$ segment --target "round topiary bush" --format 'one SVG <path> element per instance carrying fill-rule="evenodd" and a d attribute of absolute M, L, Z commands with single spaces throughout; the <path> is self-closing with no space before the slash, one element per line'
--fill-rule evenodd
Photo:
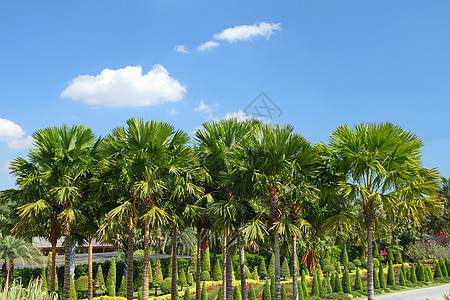
<path fill-rule="evenodd" d="M 378 259 L 377 258 L 373 258 L 373 268 L 378 268 L 380 263 Z"/>
<path fill-rule="evenodd" d="M 161 290 L 162 294 L 167 294 L 171 292 L 171 278 L 169 277 L 167 278 L 165 278 L 161 283 Z M 177 291 L 178 289 L 178 284 L 177 286 Z"/>
<path fill-rule="evenodd" d="M 350 262 L 349 262 L 345 265 L 349 271 L 353 271 L 356 270 L 356 267 L 354 263 Z"/>
<path fill-rule="evenodd" d="M 335 269 L 333 265 L 329 264 L 328 265 L 324 265 L 323 270 L 323 271 L 327 273 L 331 273 L 335 271 Z"/>
<path fill-rule="evenodd" d="M 87 292 L 88 290 L 88 276 L 80 276 L 75 282 L 75 287 L 77 292 Z"/>
<path fill-rule="evenodd" d="M 331 263 L 329 259 L 324 259 L 321 261 L 321 265 L 324 267 L 327 265 L 331 265 Z"/>
<path fill-rule="evenodd" d="M 354 258 L 353 263 L 356 267 L 361 267 L 362 264 L 360 260 L 359 259 L 355 259 Z"/>
<path fill-rule="evenodd" d="M 201 280 L 204 281 L 208 281 L 210 280 L 210 276 L 209 272 L 205 270 L 206 271 L 202 271 L 201 276 Z"/>

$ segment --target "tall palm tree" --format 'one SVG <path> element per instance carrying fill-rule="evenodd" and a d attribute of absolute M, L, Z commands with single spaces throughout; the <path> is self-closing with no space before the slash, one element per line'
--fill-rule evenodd
<path fill-rule="evenodd" d="M 377 213 L 382 212 L 398 218 L 409 218 L 416 222 L 439 210 L 440 200 L 435 196 L 438 188 L 438 173 L 436 169 L 429 170 L 422 167 L 420 147 L 424 146 L 422 142 L 415 134 L 405 131 L 398 126 L 387 123 L 361 123 L 351 128 L 347 125 L 339 126 L 332 132 L 329 145 L 329 156 L 339 165 L 346 175 L 346 181 L 341 182 L 340 191 L 347 205 L 342 205 L 347 209 L 325 221 L 325 227 L 348 226 L 356 221 L 352 212 L 358 209 L 362 210 L 364 220 L 367 233 L 368 255 L 368 300 L 374 299 L 372 248 L 372 239 Z"/>
<path fill-rule="evenodd" d="M 264 208 L 268 215 L 273 234 L 275 261 L 275 300 L 281 300 L 280 271 L 280 238 L 278 226 L 284 212 L 284 198 L 290 194 L 295 188 L 295 177 L 302 173 L 302 168 L 302 152 L 309 153 L 311 148 L 310 144 L 301 136 L 293 132 L 293 127 L 288 125 L 283 126 L 279 125 L 273 126 L 269 124 L 255 124 L 248 141 L 240 151 L 242 158 L 239 168 L 245 170 L 251 177 L 258 201 Z"/>
<path fill-rule="evenodd" d="M 229 119 L 216 122 L 212 121 L 203 123 L 203 128 L 196 132 L 197 151 L 201 164 L 207 172 L 209 180 L 205 184 L 207 194 L 211 194 L 217 201 L 232 201 L 234 197 L 232 186 L 222 184 L 222 177 L 227 174 L 231 174 L 234 169 L 234 163 L 232 157 L 233 150 L 238 144 L 250 131 L 252 127 L 252 122 L 240 122 L 236 119 Z M 232 298 L 231 273 L 231 259 L 225 248 L 230 239 L 231 233 L 231 220 L 226 220 L 223 230 L 223 239 L 224 251 L 223 270 L 224 274 L 223 279 L 223 300 L 228 300 Z"/>
<path fill-rule="evenodd" d="M 4 281 L 4 299 L 7 298 L 9 279 L 14 270 L 14 260 L 18 259 L 24 262 L 31 263 L 41 261 L 43 257 L 39 250 L 24 241 L 13 236 L 5 236 L 0 239 L 0 259 L 4 260 L 3 269 L 5 278 Z"/>

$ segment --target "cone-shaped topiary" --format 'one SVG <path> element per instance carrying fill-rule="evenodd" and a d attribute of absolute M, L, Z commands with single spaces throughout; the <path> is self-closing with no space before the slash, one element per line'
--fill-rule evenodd
<path fill-rule="evenodd" d="M 300 300 L 304 300 L 305 298 L 305 291 L 303 290 L 304 288 L 302 283 L 298 284 L 298 299 Z"/>
<path fill-rule="evenodd" d="M 348 257 L 347 248 L 347 247 L 344 243 L 344 248 L 342 253 L 341 256 L 341 264 L 345 266 L 349 261 Z"/>
<path fill-rule="evenodd" d="M 301 281 L 303 293 L 303 295 L 305 299 L 309 298 L 309 294 L 307 286 L 306 274 L 305 270 L 302 270 L 301 277 Z"/>
<path fill-rule="evenodd" d="M 335 279 L 336 273 L 332 273 L 334 274 L 331 274 L 330 282 L 332 290 L 332 292 L 336 292 L 336 283 Z"/>
<path fill-rule="evenodd" d="M 418 283 L 417 282 L 416 270 L 414 264 L 411 268 L 411 276 L 410 281 L 414 284 Z"/>
<path fill-rule="evenodd" d="M 375 258 L 379 259 L 380 254 L 379 250 L 378 245 L 375 241 L 373 247 L 373 258 Z"/>
<path fill-rule="evenodd" d="M 335 292 L 340 293 L 338 292 L 343 292 L 343 289 L 342 284 L 340 279 L 339 274 L 336 274 L 335 279 Z"/>
<path fill-rule="evenodd" d="M 393 261 L 394 259 L 393 251 L 390 249 L 388 249 L 387 256 L 387 260 L 389 261 Z"/>
<path fill-rule="evenodd" d="M 127 282 L 126 276 L 123 276 L 121 282 L 117 295 L 117 296 L 122 297 L 126 297 L 126 284 L 127 286 L 126 280 Z"/>
<path fill-rule="evenodd" d="M 389 260 L 388 274 L 387 279 L 387 285 L 395 285 L 395 277 L 393 264 L 393 260 Z"/>
<path fill-rule="evenodd" d="M 416 273 L 417 279 L 419 282 L 423 282 L 426 281 L 424 270 L 424 267 L 422 263 L 419 263 L 416 268 Z"/>
<path fill-rule="evenodd" d="M 213 278 L 215 281 L 219 281 L 222 280 L 222 275 L 223 277 L 222 270 L 220 263 L 216 262 L 214 267 L 213 274 Z"/>
<path fill-rule="evenodd" d="M 219 300 L 223 298 L 223 290 L 222 286 L 220 286 L 216 297 L 216 300 Z"/>
<path fill-rule="evenodd" d="M 233 295 L 232 300 L 242 300 L 242 296 L 239 288 L 237 287 L 235 287 L 233 293 Z"/>
<path fill-rule="evenodd" d="M 318 274 L 319 288 L 319 296 L 322 300 L 323 299 L 325 294 L 325 290 L 326 286 L 324 286 L 324 280 L 321 280 Z"/>
<path fill-rule="evenodd" d="M 287 279 L 285 278 L 290 277 L 290 269 L 287 258 L 285 257 L 282 266 L 281 264 L 280 273 L 282 278 L 283 276 L 283 279 Z"/>
<path fill-rule="evenodd" d="M 331 286 L 331 281 L 329 276 L 328 276 L 324 278 L 326 286 L 326 291 L 327 295 L 328 293 L 332 293 L 333 291 L 332 284 Z"/>
<path fill-rule="evenodd" d="M 406 274 L 406 278 L 409 282 L 411 279 L 411 268 L 408 268 Z"/>
<path fill-rule="evenodd" d="M 403 263 L 401 251 L 400 249 L 397 249 L 395 253 L 395 259 L 394 259 L 396 263 Z"/>
<path fill-rule="evenodd" d="M 312 290 L 311 295 L 314 296 L 318 296 L 320 295 L 319 288 L 319 280 L 317 272 L 315 272 L 313 276 L 312 286 Z"/>
<path fill-rule="evenodd" d="M 427 266 L 426 269 L 428 276 L 428 281 L 433 281 L 433 275 L 434 275 L 430 266 Z"/>
<path fill-rule="evenodd" d="M 273 252 L 272 254 L 269 262 L 268 269 L 268 276 L 271 276 L 275 274 L 275 256 Z"/>
<path fill-rule="evenodd" d="M 273 275 L 272 274 L 270 286 L 271 294 L 271 299 L 275 299 L 275 276 Z"/>
<path fill-rule="evenodd" d="M 156 263 L 153 276 L 153 282 L 156 286 L 160 286 L 163 280 L 164 280 L 162 272 L 161 263 L 159 259 L 156 262 Z"/>
<path fill-rule="evenodd" d="M 285 286 L 282 284 L 281 287 L 281 300 L 288 300 L 288 298 L 286 292 Z"/>
<path fill-rule="evenodd" d="M 386 288 L 386 281 L 384 273 L 383 265 L 380 262 L 379 269 L 379 274 L 380 288 Z"/>
<path fill-rule="evenodd" d="M 99 296 L 105 294 L 106 292 L 106 287 L 104 279 L 101 264 L 98 268 L 97 272 L 93 286 L 94 293 Z"/>
<path fill-rule="evenodd" d="M 272 298 L 271 299 L 271 294 L 270 287 L 268 281 L 266 281 L 264 285 L 262 296 L 262 300 L 271 300 Z"/>
<path fill-rule="evenodd" d="M 201 293 L 201 300 L 208 300 L 207 293 L 206 283 L 204 281 L 202 286 Z"/>
<path fill-rule="evenodd" d="M 178 283 L 181 287 L 182 288 L 187 285 L 187 279 L 183 268 L 181 268 L 181 271 L 179 271 Z"/>
<path fill-rule="evenodd" d="M 116 266 L 115 259 L 114 256 L 111 260 L 110 266 L 108 272 L 106 282 L 106 291 L 108 296 L 115 297 L 116 295 Z M 149 269 L 149 273 L 150 271 L 152 269 Z M 149 266 L 150 268 L 150 264 L 149 262 Z M 151 274 L 150 272 L 149 275 Z"/>
<path fill-rule="evenodd" d="M 138 300 L 142 300 L 143 298 L 142 290 L 139 290 L 138 293 Z"/>
<path fill-rule="evenodd" d="M 203 253 L 201 264 L 202 271 L 206 271 L 210 272 L 211 271 L 210 262 L 210 254 L 209 247 L 207 247 L 204 254 Z"/>
<path fill-rule="evenodd" d="M 399 283 L 401 286 L 405 286 L 406 284 L 406 279 L 403 272 L 402 271 L 398 272 L 400 273 L 399 278 Z"/>
<path fill-rule="evenodd" d="M 45 290 L 49 290 L 49 287 L 47 285 L 47 271 L 45 267 L 44 266 L 41 270 L 42 289 L 45 291 Z"/>
<path fill-rule="evenodd" d="M 248 300 L 256 300 L 256 296 L 255 291 L 253 285 L 254 284 L 249 284 L 249 287 L 247 295 L 248 296 Z"/>
<path fill-rule="evenodd" d="M 374 288 L 374 289 L 378 289 L 382 288 L 380 286 L 379 274 L 377 269 L 374 269 L 373 272 Z"/>
<path fill-rule="evenodd" d="M 183 299 L 186 300 L 191 300 L 191 298 L 190 289 L 188 288 L 185 290 L 184 297 Z"/>
<path fill-rule="evenodd" d="M 260 279 L 259 277 L 258 270 L 258 266 L 255 266 L 254 269 L 252 276 L 254 280 L 258 280 Z"/>
<path fill-rule="evenodd" d="M 450 277 L 450 261 L 448 257 L 446 257 L 444 261 L 445 263 L 446 269 L 447 267 L 447 271 L 449 274 Z"/>
<path fill-rule="evenodd" d="M 437 261 L 434 266 L 435 270 L 434 274 L 434 278 L 442 278 L 442 273 L 440 267 L 440 265 Z"/>
<path fill-rule="evenodd" d="M 356 270 L 356 274 L 355 281 L 354 290 L 358 291 L 362 291 L 362 283 L 361 276 L 359 268 Z"/>
<path fill-rule="evenodd" d="M 401 270 L 404 276 L 406 282 L 407 277 L 406 279 L 406 269 L 404 263 L 402 263 Z"/>
<path fill-rule="evenodd" d="M 187 278 L 188 284 L 190 287 L 193 283 L 194 282 L 193 275 L 191 272 L 189 272 Z"/>
<path fill-rule="evenodd" d="M 77 300 L 77 293 L 75 287 L 75 283 L 73 278 L 71 274 L 70 276 L 70 300 Z"/>
<path fill-rule="evenodd" d="M 447 268 L 443 259 L 439 259 L 439 262 L 441 270 L 443 277 L 447 277 L 449 276 Z"/>
<path fill-rule="evenodd" d="M 268 275 L 267 271 L 264 257 L 263 257 L 260 262 L 258 269 L 259 275 L 259 277 L 263 279 L 268 277 Z"/>
<path fill-rule="evenodd" d="M 351 293 L 351 285 L 349 271 L 347 268 L 345 268 L 343 274 L 342 284 L 343 292 L 346 293 Z"/>
<path fill-rule="evenodd" d="M 250 271 L 247 265 L 245 265 L 245 272 L 246 278 L 250 279 L 254 279 L 253 276 L 253 275 Z"/>

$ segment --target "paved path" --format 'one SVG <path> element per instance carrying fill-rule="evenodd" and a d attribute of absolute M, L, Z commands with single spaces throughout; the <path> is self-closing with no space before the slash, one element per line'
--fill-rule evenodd
<path fill-rule="evenodd" d="M 418 300 L 431 299 L 438 300 L 443 299 L 444 294 L 450 294 L 450 284 L 445 285 L 437 286 L 432 287 L 424 288 L 402 292 L 394 293 L 389 294 L 375 297 L 376 300 Z"/>

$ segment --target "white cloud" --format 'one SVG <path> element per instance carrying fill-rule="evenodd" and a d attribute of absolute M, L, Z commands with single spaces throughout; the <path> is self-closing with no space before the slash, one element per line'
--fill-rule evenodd
<path fill-rule="evenodd" d="M 174 50 L 181 53 L 185 53 L 185 54 L 190 52 L 190 51 L 186 46 L 182 45 L 176 45 L 174 48 Z"/>
<path fill-rule="evenodd" d="M 169 115 L 173 116 L 178 114 L 181 112 L 175 109 L 171 109 L 168 111 Z"/>
<path fill-rule="evenodd" d="M 7 160 L 9 161 L 5 161 L 3 165 L 0 165 L 0 173 L 8 173 L 9 171 L 9 166 L 11 162 L 12 161 Z"/>
<path fill-rule="evenodd" d="M 206 42 L 205 42 L 199 46 L 198 45 L 198 50 L 201 51 L 205 51 L 216 47 L 220 45 L 220 43 L 213 41 L 208 41 Z"/>
<path fill-rule="evenodd" d="M 32 147 L 33 140 L 31 136 L 24 136 L 25 132 L 20 126 L 9 120 L 0 118 L 0 141 L 6 142 L 9 148 L 16 149 L 24 149 Z"/>
<path fill-rule="evenodd" d="M 207 120 L 214 119 L 214 115 L 215 107 L 217 107 L 218 104 L 208 105 L 202 100 L 200 100 L 200 102 L 199 106 L 194 109 L 194 111 L 199 112 L 201 112 Z"/>
<path fill-rule="evenodd" d="M 227 40 L 228 42 L 245 41 L 249 40 L 256 37 L 266 37 L 267 39 L 277 30 L 281 30 L 281 23 L 274 23 L 260 22 L 259 24 L 251 25 L 242 25 L 228 28 L 219 33 L 213 35 L 214 39 L 221 40 Z"/>
<path fill-rule="evenodd" d="M 85 103 L 93 105 L 102 105 L 110 107 L 140 107 L 153 105 L 169 101 L 176 101 L 181 100 L 186 92 L 186 87 L 182 85 L 176 80 L 169 76 L 168 71 L 161 65 L 155 65 L 149 73 L 142 75 L 142 66 L 128 66 L 124 68 L 115 70 L 105 69 L 98 75 L 94 76 L 88 75 L 81 75 L 71 81 L 69 86 L 61 93 L 61 97 L 76 100 L 80 100 Z"/>
<path fill-rule="evenodd" d="M 244 121 L 252 119 L 252 115 L 249 115 L 244 112 L 245 111 L 239 110 L 236 112 L 227 112 L 223 118 L 224 119 L 236 119 L 241 122 Z"/>

